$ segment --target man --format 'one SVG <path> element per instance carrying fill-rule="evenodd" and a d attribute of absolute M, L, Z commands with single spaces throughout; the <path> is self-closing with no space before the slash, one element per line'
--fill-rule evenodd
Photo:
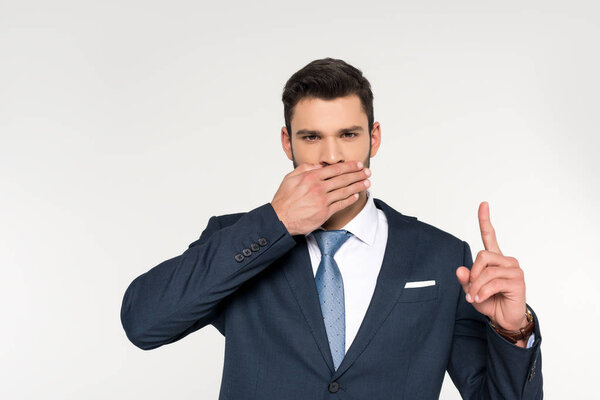
<path fill-rule="evenodd" d="M 211 217 L 205 230 L 181 255 L 167 260 L 134 280 L 125 293 L 120 317 L 129 340 L 142 349 L 152 349 L 178 340 L 210 323 L 226 336 L 225 359 L 219 399 L 438 399 L 446 369 L 464 399 L 542 399 L 540 334 L 536 315 L 526 306 L 524 275 L 516 259 L 501 254 L 489 216 L 489 206 L 484 201 L 479 208 L 479 220 L 484 247 L 473 263 L 469 244 L 413 217 L 403 215 L 369 194 L 370 161 L 381 145 L 381 126 L 373 118 L 373 96 L 368 82 L 359 70 L 339 59 L 315 60 L 289 78 L 283 93 L 285 124 L 281 131 L 282 147 L 295 169 L 286 175 L 271 202 L 245 213 Z"/>

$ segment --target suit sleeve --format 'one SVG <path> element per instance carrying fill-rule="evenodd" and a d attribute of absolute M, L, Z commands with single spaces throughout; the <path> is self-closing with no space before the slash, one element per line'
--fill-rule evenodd
<path fill-rule="evenodd" d="M 198 240 L 194 242 L 180 255 L 163 262 L 133 280 L 125 292 L 121 307 L 121 322 L 129 340 L 139 348 L 147 350 L 174 342 L 214 321 L 218 317 L 225 299 L 233 293 L 245 282 L 259 273 L 297 244 L 276 214 L 269 202 L 268 203 L 243 215 L 235 222 L 222 228 L 217 217 L 211 217 L 206 228 Z M 222 332 L 222 321 L 216 327 Z"/>
<path fill-rule="evenodd" d="M 478 312 L 465 298 L 462 288 L 458 285 L 460 291 L 458 299 L 452 349 L 448 366 L 448 372 L 463 399 L 543 399 L 540 344 L 542 339 L 536 314 L 532 311 L 535 322 L 535 340 L 531 348 L 522 348 L 509 342 L 498 334 L 492 327 L 487 317 Z M 463 241 L 464 252 L 463 265 L 470 269 L 473 263 L 469 245 Z"/>

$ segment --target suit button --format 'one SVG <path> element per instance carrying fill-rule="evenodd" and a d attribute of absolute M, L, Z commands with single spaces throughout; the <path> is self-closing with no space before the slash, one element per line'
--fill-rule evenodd
<path fill-rule="evenodd" d="M 336 393 L 339 389 L 339 383 L 335 381 L 330 383 L 328 388 L 329 392 L 334 393 Z"/>
<path fill-rule="evenodd" d="M 234 256 L 235 261 L 239 262 L 238 263 L 243 261 L 245 257 L 241 254 L 239 253 Z"/>
<path fill-rule="evenodd" d="M 530 381 L 531 382 L 535 376 L 536 372 L 536 370 L 537 358 L 536 358 L 530 370 L 528 377 L 528 381 Z"/>
<path fill-rule="evenodd" d="M 257 252 L 260 248 L 260 246 L 256 243 L 251 243 L 250 248 L 252 251 Z"/>
<path fill-rule="evenodd" d="M 267 245 L 267 241 L 266 238 L 259 238 L 258 240 L 258 244 L 263 247 Z"/>
<path fill-rule="evenodd" d="M 246 248 L 242 250 L 242 254 L 247 257 L 249 257 L 252 253 L 250 249 Z"/>

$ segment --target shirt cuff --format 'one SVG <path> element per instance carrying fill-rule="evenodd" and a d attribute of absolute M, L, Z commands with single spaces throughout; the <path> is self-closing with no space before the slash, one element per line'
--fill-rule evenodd
<path fill-rule="evenodd" d="M 532 332 L 527 342 L 526 348 L 530 348 L 532 347 L 535 340 L 535 333 Z"/>

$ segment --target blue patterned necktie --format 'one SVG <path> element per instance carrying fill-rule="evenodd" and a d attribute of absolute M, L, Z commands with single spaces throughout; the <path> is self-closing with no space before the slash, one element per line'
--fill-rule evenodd
<path fill-rule="evenodd" d="M 337 369 L 344 357 L 345 351 L 345 310 L 343 280 L 339 269 L 334 259 L 335 254 L 343 244 L 352 234 L 344 230 L 334 230 L 328 231 L 318 230 L 313 233 L 321 252 L 321 260 L 317 270 L 315 278 L 325 325 L 335 369 Z"/>

